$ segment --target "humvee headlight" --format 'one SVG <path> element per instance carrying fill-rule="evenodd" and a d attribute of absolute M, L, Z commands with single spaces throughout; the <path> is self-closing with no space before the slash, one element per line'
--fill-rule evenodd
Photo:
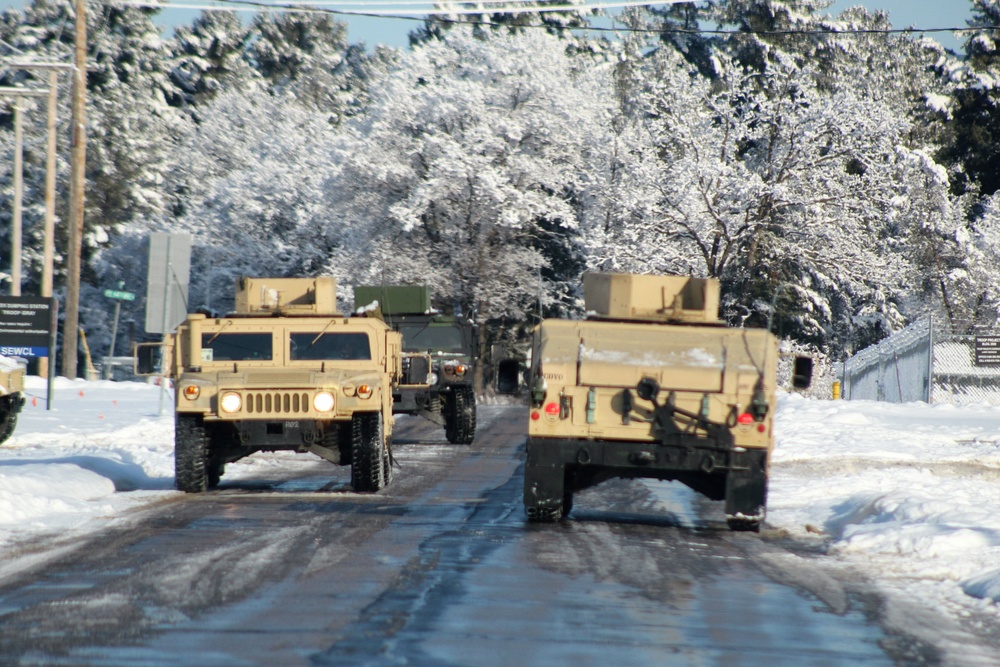
<path fill-rule="evenodd" d="M 374 389 L 371 385 L 363 384 L 359 386 L 357 392 L 358 397 L 365 399 L 369 399 L 373 395 Z"/>
<path fill-rule="evenodd" d="M 432 372 L 428 376 L 428 384 L 432 385 L 436 385 L 439 381 L 439 377 L 437 373 Z"/>
<path fill-rule="evenodd" d="M 333 394 L 325 391 L 316 394 L 313 399 L 313 406 L 316 411 L 321 412 L 329 412 L 334 409 L 335 401 Z"/>
<path fill-rule="evenodd" d="M 183 388 L 183 393 L 184 397 L 190 400 L 196 400 L 200 395 L 200 387 L 196 385 L 188 385 Z"/>
<path fill-rule="evenodd" d="M 220 403 L 220 407 L 223 412 L 230 413 L 234 413 L 240 410 L 242 406 L 242 399 L 238 393 L 228 392 L 221 397 Z"/>

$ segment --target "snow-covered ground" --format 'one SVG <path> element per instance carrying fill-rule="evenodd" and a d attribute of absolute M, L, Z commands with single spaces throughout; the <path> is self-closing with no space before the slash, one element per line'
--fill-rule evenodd
<path fill-rule="evenodd" d="M 803 541 L 821 543 L 829 555 L 822 557 L 833 566 L 854 568 L 891 595 L 903 596 L 957 619 L 976 614 L 1000 615 L 1000 406 L 898 405 L 860 401 L 827 401 L 782 395 L 777 416 L 777 443 L 770 488 L 768 523 Z M 45 410 L 45 382 L 33 376 L 27 380 L 29 398 L 12 438 L 0 448 L 0 553 L 35 535 L 91 531 L 106 525 L 130 509 L 173 494 L 171 399 L 167 396 L 163 416 L 159 414 L 160 388 L 145 384 L 57 380 L 52 411 Z M 276 464 L 266 457 L 251 458 L 227 468 L 227 480 Z"/>

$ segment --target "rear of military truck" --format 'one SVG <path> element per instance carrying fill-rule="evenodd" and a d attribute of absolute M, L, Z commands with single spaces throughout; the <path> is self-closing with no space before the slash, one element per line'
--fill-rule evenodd
<path fill-rule="evenodd" d="M 671 277 L 600 274 L 586 286 L 592 319 L 585 321 L 546 320 L 535 330 L 524 497 L 530 520 L 555 521 L 569 513 L 574 493 L 614 477 L 678 480 L 713 500 L 724 500 L 727 521 L 734 530 L 757 530 L 764 518 L 768 465 L 773 443 L 773 412 L 777 354 L 776 339 L 763 330 L 729 329 L 717 321 L 718 283 Z"/>

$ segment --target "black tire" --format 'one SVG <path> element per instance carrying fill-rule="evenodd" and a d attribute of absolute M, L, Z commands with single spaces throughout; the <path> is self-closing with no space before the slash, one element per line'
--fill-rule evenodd
<path fill-rule="evenodd" d="M 562 469 L 553 469 L 548 467 L 534 466 L 528 464 L 525 468 L 524 491 L 523 500 L 526 514 L 530 522 L 541 522 L 550 523 L 560 521 L 568 514 L 572 507 L 572 492 L 565 491 L 564 482 L 564 474 Z"/>
<path fill-rule="evenodd" d="M 381 413 L 357 413 L 352 419 L 351 485 L 356 493 L 376 493 L 386 485 L 387 446 Z"/>
<path fill-rule="evenodd" d="M 453 444 L 473 444 L 476 428 L 476 407 L 475 394 L 471 387 L 459 387 L 454 390 L 445 411 L 445 432 L 447 440 Z"/>
<path fill-rule="evenodd" d="M 175 420 L 175 484 L 177 489 L 187 493 L 198 493 L 206 491 L 209 486 L 208 460 L 209 456 L 209 440 L 201 416 L 178 414 Z"/>
<path fill-rule="evenodd" d="M 0 407 L 0 444 L 9 439 L 15 430 L 18 418 L 18 412 L 9 406 Z"/>

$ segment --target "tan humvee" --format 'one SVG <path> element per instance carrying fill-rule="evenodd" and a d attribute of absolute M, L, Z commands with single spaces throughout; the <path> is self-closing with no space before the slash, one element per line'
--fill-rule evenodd
<path fill-rule="evenodd" d="M 336 313 L 336 281 L 331 278 L 241 278 L 237 289 L 236 312 L 221 318 L 192 313 L 165 342 L 163 358 L 168 376 L 174 380 L 176 413 L 175 434 L 175 468 L 177 488 L 187 492 L 201 492 L 218 484 L 225 464 L 259 451 L 290 450 L 315 454 L 335 464 L 352 466 L 351 483 L 356 492 L 376 492 L 391 480 L 392 391 L 400 376 L 401 337 L 378 318 L 348 317 Z M 138 367 L 140 373 L 152 372 L 152 354 L 146 352 Z"/>
<path fill-rule="evenodd" d="M 0 444 L 6 441 L 13 433 L 17 423 L 18 416 L 25 402 L 24 392 L 25 388 L 25 369 L 8 358 L 4 358 L 0 364 Z"/>
<path fill-rule="evenodd" d="M 765 514 L 768 468 L 774 441 L 773 426 L 778 349 L 775 337 L 763 330 L 729 328 L 718 320 L 719 286 L 715 280 L 682 277 L 617 274 L 585 274 L 584 283 L 587 321 L 545 320 L 535 329 L 532 356 L 531 398 L 524 491 L 525 509 L 530 520 L 558 520 L 570 512 L 574 493 L 616 476 L 680 481 L 713 500 L 724 500 L 727 520 L 733 530 L 758 530 Z"/>

